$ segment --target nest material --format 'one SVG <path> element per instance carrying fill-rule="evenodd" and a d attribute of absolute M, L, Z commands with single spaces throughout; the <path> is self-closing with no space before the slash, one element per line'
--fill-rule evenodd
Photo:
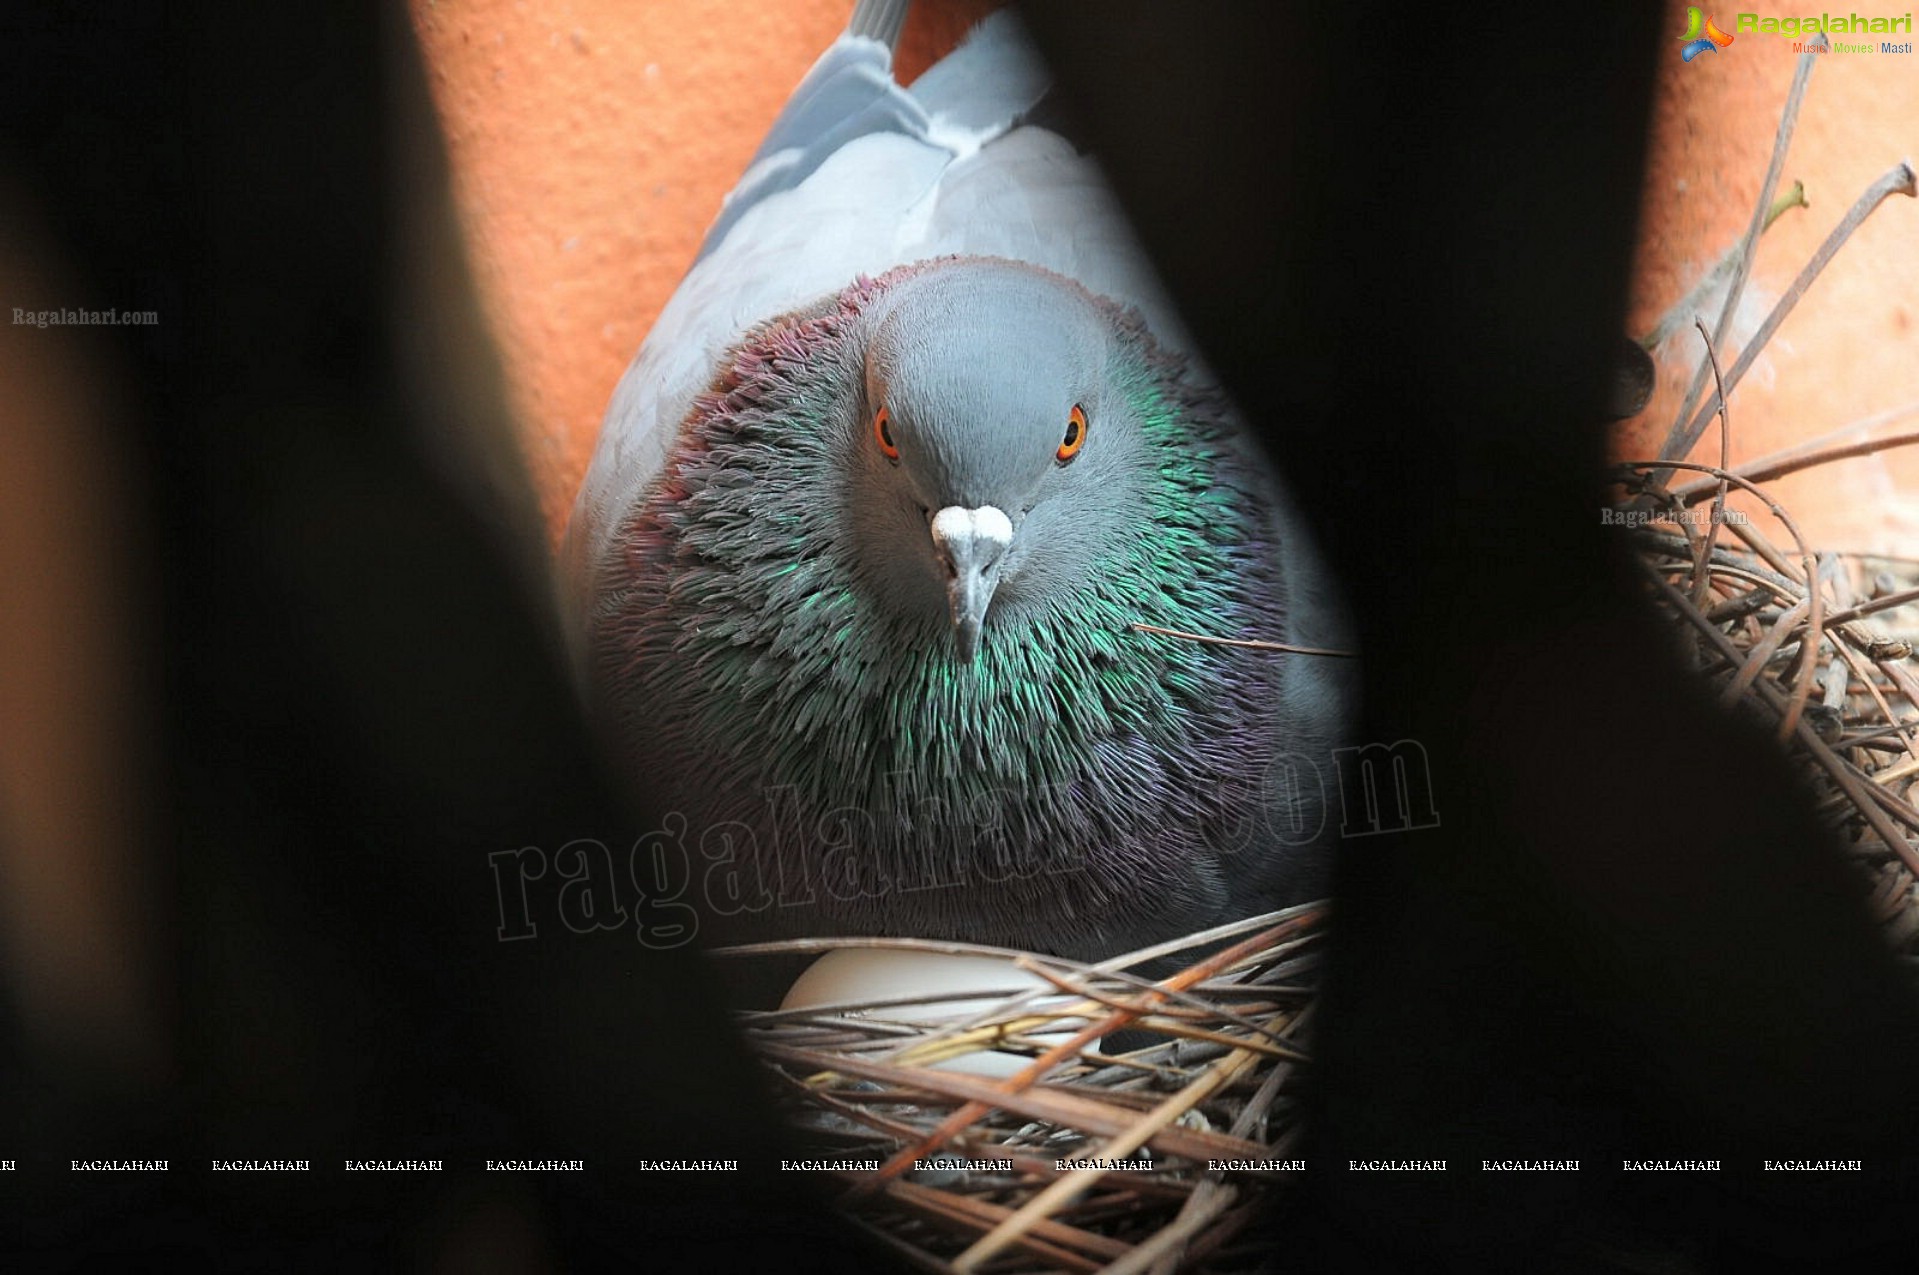
<path fill-rule="evenodd" d="M 955 1000 L 954 992 L 852 1006 L 743 1013 L 740 1021 L 749 1043 L 770 1070 L 799 1141 L 813 1159 L 879 1164 L 879 1169 L 833 1169 L 846 1188 L 843 1205 L 854 1221 L 922 1270 L 941 1271 L 1239 1272 L 1260 1269 L 1261 1253 L 1246 1231 L 1287 1175 L 1288 1152 L 1301 1133 L 1296 1087 L 1327 909 L 1318 903 L 1252 919 L 1094 965 L 973 945 L 912 940 L 798 940 L 731 950 L 737 956 L 812 953 L 857 946 L 1004 956 L 1052 986 L 1008 996 L 986 1010 L 927 1020 L 924 1002 Z M 1031 1057 L 1021 1072 L 1003 1080 L 936 1068 L 935 1063 L 987 1051 Z M 1153 1033 L 1159 1042 L 1116 1055 L 1100 1052 L 1101 1040 L 1128 1028 Z M 1128 971 L 1170 960 L 1190 962 L 1177 973 L 1154 981 Z M 1010 1164 L 993 1169 L 928 1163 L 940 1160 Z M 1110 1162 L 1144 1160 L 1151 1168 L 1116 1168 Z"/>
<path fill-rule="evenodd" d="M 1766 724 L 1806 772 L 1822 816 L 1850 842 L 1874 915 L 1894 949 L 1909 958 L 1919 954 L 1919 810 L 1912 785 L 1919 772 L 1919 682 L 1910 663 L 1916 640 L 1883 627 L 1899 608 L 1919 601 L 1919 562 L 1816 551 L 1778 500 L 1759 484 L 1809 468 L 1919 443 L 1919 432 L 1884 433 L 1882 427 L 1919 414 L 1919 402 L 1898 407 L 1775 455 L 1731 467 L 1732 392 L 1801 299 L 1865 221 L 1893 195 L 1919 198 L 1919 172 L 1905 159 L 1895 163 L 1860 194 L 1729 365 L 1719 358 L 1763 233 L 1787 210 L 1811 206 L 1801 183 L 1774 199 L 1803 99 L 1826 44 L 1821 36 L 1800 56 L 1775 135 L 1772 155 L 1748 229 L 1695 291 L 1673 306 L 1640 345 L 1653 350 L 1690 318 L 1704 349 L 1657 461 L 1626 463 L 1618 479 L 1630 502 L 1609 512 L 1608 521 L 1626 524 L 1637 539 L 1636 559 L 1657 605 L 1674 622 L 1694 668 L 1719 686 L 1721 704 Z M 1764 504 L 1792 542 L 1783 549 L 1725 503 L 1735 491 Z M 1684 461 L 1717 418 L 1719 465 Z M 1697 311 L 1719 287 L 1726 289 L 1712 330 Z"/>
<path fill-rule="evenodd" d="M 1821 815 L 1849 844 L 1875 919 L 1896 952 L 1919 957 L 1919 810 L 1913 785 L 1919 778 L 1919 678 L 1912 667 L 1915 639 L 1890 626 L 1900 609 L 1919 603 L 1919 562 L 1814 552 L 1779 503 L 1751 482 L 1716 467 L 1688 465 L 1709 478 L 1674 492 L 1648 484 L 1635 473 L 1621 479 L 1629 489 L 1643 491 L 1652 510 L 1637 509 L 1636 558 L 1657 604 L 1678 626 L 1689 660 L 1719 691 L 1722 704 L 1770 727 L 1803 769 Z M 1797 543 L 1782 552 L 1752 522 L 1721 519 L 1720 479 L 1758 494 Z M 1714 496 L 1716 512 L 1701 523 L 1694 506 Z"/>
<path fill-rule="evenodd" d="M 743 1032 L 771 1074 L 808 1158 L 880 1167 L 835 1169 L 850 1217 L 920 1269 L 934 1271 L 1246 1272 L 1264 1268 L 1248 1229 L 1289 1175 L 1288 1158 L 1302 1131 L 1297 1093 L 1327 911 L 1318 903 L 1238 923 L 1096 965 L 959 943 L 888 939 L 798 940 L 731 949 L 736 957 L 814 954 L 855 946 L 1008 957 L 1052 986 L 1005 997 L 987 1009 L 928 1020 L 924 1004 L 962 998 L 950 990 L 906 1000 L 742 1014 Z M 1627 524 L 1650 595 L 1669 618 L 1700 676 L 1718 686 L 1724 703 L 1768 725 L 1804 769 L 1823 816 L 1848 842 L 1876 921 L 1895 950 L 1919 959 L 1919 677 L 1911 663 L 1919 638 L 1892 626 L 1903 606 L 1919 607 L 1919 562 L 1814 552 L 1784 509 L 1751 480 L 1718 467 L 1650 462 L 1621 471 L 1628 495 L 1613 520 Z M 1785 551 L 1753 523 L 1724 516 L 1721 484 L 1758 494 L 1795 540 Z M 1030 1056 L 1031 1064 L 1007 1081 L 936 1069 L 938 1062 L 989 1051 Z M 1162 1042 L 1124 1053 L 1100 1053 L 1100 1040 L 1129 1027 L 1160 1034 Z M 1127 971 L 1175 957 L 1189 962 L 1176 974 L 1153 982 Z M 1672 490 L 1647 475 L 1665 467 L 1707 476 Z M 1141 1159 L 1151 1168 L 1119 1170 L 1071 1162 Z M 1005 1169 L 953 1168 L 928 1161 L 1005 1161 Z"/>
<path fill-rule="evenodd" d="M 1042 977 L 1052 988 L 1008 995 L 987 1009 L 928 1019 L 923 1005 L 963 998 L 950 990 L 907 1000 L 741 1014 L 743 1033 L 774 1078 L 787 1118 L 808 1158 L 880 1167 L 835 1169 L 851 1219 L 921 1270 L 944 1272 L 1223 1273 L 1265 1269 L 1249 1228 L 1289 1176 L 1288 1157 L 1303 1131 L 1297 1093 L 1328 908 L 1315 904 L 1245 921 L 1094 965 L 968 944 L 899 939 L 795 940 L 730 950 L 737 957 L 815 954 L 853 946 L 1000 956 Z M 1635 539 L 1636 561 L 1700 675 L 1720 688 L 1723 703 L 1769 726 L 1804 769 L 1822 815 L 1846 840 L 1887 943 L 1919 960 L 1919 677 L 1912 666 L 1919 630 L 1892 627 L 1902 607 L 1919 608 L 1919 562 L 1812 551 L 1784 509 L 1749 480 L 1718 467 L 1647 463 L 1623 470 L 1619 481 L 1636 499 L 1616 512 Z M 1721 484 L 1757 493 L 1796 540 L 1789 552 L 1773 544 L 1753 522 L 1724 517 Z M 935 1068 L 949 1059 L 993 1051 L 1032 1059 L 1020 1074 L 1001 1081 Z M 1131 1027 L 1166 1039 L 1126 1053 L 1100 1053 L 1101 1039 Z M 1668 466 L 1708 477 L 1670 490 L 1646 474 Z M 1176 957 L 1189 963 L 1156 982 L 1127 971 Z M 1121 1170 L 1071 1162 L 1143 1159 L 1153 1167 Z M 1001 1170 L 937 1165 L 943 1159 L 1006 1162 Z M 1716 512 L 1703 520 L 1691 508 L 1711 499 Z"/>

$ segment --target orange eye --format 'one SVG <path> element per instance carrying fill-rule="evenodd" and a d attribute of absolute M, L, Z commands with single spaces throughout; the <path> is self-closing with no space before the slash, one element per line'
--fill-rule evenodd
<path fill-rule="evenodd" d="M 1082 448 L 1087 434 L 1088 422 L 1083 408 L 1076 404 L 1072 407 L 1063 440 L 1056 452 L 1057 459 L 1062 463 L 1072 460 Z"/>
<path fill-rule="evenodd" d="M 890 459 L 898 460 L 899 450 L 890 429 L 890 415 L 886 407 L 881 407 L 874 418 L 874 430 L 877 441 L 883 453 Z"/>

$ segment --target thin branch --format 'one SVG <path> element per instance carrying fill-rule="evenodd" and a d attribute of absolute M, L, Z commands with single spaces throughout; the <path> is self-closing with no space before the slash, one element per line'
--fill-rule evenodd
<path fill-rule="evenodd" d="M 1748 462 L 1731 471 L 1752 481 L 1768 481 L 1810 468 L 1847 459 L 1857 458 L 1919 443 L 1919 430 L 1843 444 L 1829 441 L 1865 428 L 1919 414 L 1919 402 L 1913 402 L 1875 416 L 1803 445 Z M 1686 504 L 1692 504 L 1715 489 L 1713 481 L 1701 480 L 1672 487 L 1670 492 Z"/>
<path fill-rule="evenodd" d="M 868 1190 L 910 1168 L 915 1160 L 933 1151 L 995 1107 L 1010 1108 L 1031 1097 L 1026 1091 L 1051 1069 L 1093 1041 L 1129 1025 L 1140 1015 L 1127 1011 L 1117 1011 L 1101 1022 L 1092 1023 L 1055 1045 L 1016 1074 L 999 1082 L 990 1098 L 977 1098 L 964 1104 L 916 1144 L 898 1152 L 855 1192 Z M 1247 938 L 1162 981 L 1168 987 L 1180 991 L 1225 969 L 1244 956 L 1264 950 L 1274 940 L 1285 935 L 1295 921 Z M 950 1085 L 952 1077 L 941 1078 Z"/>
<path fill-rule="evenodd" d="M 1314 648 L 1262 640 L 1222 638 L 1138 623 L 1128 626 L 1135 631 L 1173 637 L 1196 642 L 1231 647 L 1286 653 L 1345 658 L 1357 658 L 1354 652 L 1322 648 Z"/>
<path fill-rule="evenodd" d="M 1886 610 L 1896 609 L 1919 600 L 1919 589 L 1910 589 L 1872 599 L 1835 614 L 1827 620 L 1828 625 L 1838 625 Z"/>
<path fill-rule="evenodd" d="M 1774 146 L 1756 205 L 1739 249 L 1732 277 L 1714 333 L 1713 344 L 1725 344 L 1734 315 L 1750 273 L 1757 246 L 1789 146 L 1814 64 L 1830 45 L 1822 32 L 1800 57 L 1774 139 Z M 1703 363 L 1695 370 L 1694 377 L 1667 439 L 1659 454 L 1661 460 L 1678 460 L 1688 454 L 1703 425 L 1682 435 L 1682 430 L 1703 391 L 1707 368 Z"/>
<path fill-rule="evenodd" d="M 1723 519 L 1728 482 L 1723 476 L 1716 479 L 1716 490 L 1703 547 L 1695 561 L 1692 589 L 1694 605 L 1703 605 L 1708 567 L 1712 551 L 1716 545 L 1719 525 Z M 1721 428 L 1720 469 L 1730 470 L 1730 434 L 1729 404 L 1712 339 L 1703 321 L 1695 317 L 1695 324 L 1705 345 L 1705 356 L 1712 370 L 1720 409 L 1719 413 Z"/>
<path fill-rule="evenodd" d="M 1726 393 L 1735 388 L 1796 304 L 1860 225 L 1887 198 L 1896 193 L 1919 198 L 1919 177 L 1909 162 L 1902 160 L 1867 189 L 1814 255 L 1745 347 L 1725 380 Z M 1716 401 L 1705 405 L 1688 425 L 1676 424 L 1659 456 L 1664 467 L 1654 476 L 1662 484 L 1679 457 L 1688 454 L 1719 405 Z"/>
<path fill-rule="evenodd" d="M 1793 736 L 1810 695 L 1818 648 L 1824 632 L 1823 599 L 1815 558 L 1796 523 L 1778 502 L 1755 484 L 1722 468 L 1681 461 L 1667 461 L 1666 468 L 1706 473 L 1738 485 L 1761 500 L 1793 537 L 1800 552 L 1809 607 L 1807 621 L 1810 639 L 1802 642 L 1800 664 L 1790 702 L 1781 722 L 1779 736 L 1782 742 Z M 1771 561 L 1776 557 L 1754 529 L 1739 524 L 1734 531 Z M 1625 465 L 1635 468 L 1649 468 L 1658 462 L 1628 461 Z M 1782 558 L 1772 564 L 1783 572 L 1790 572 Z"/>
<path fill-rule="evenodd" d="M 1242 1047 L 1214 1065 L 1178 1093 L 1171 1096 L 1128 1129 L 1109 1135 L 1109 1140 L 1097 1150 L 1097 1158 L 1125 1158 L 1140 1147 L 1166 1135 L 1180 1116 L 1254 1064 L 1256 1056 Z M 1091 1166 L 1071 1170 L 1022 1205 L 1016 1212 L 954 1260 L 955 1271 L 972 1273 L 1036 1222 L 1086 1189 L 1104 1170 Z"/>

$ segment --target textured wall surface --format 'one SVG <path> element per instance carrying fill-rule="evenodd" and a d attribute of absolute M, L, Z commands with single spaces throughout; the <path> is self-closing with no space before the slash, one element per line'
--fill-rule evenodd
<path fill-rule="evenodd" d="M 1732 398 L 1733 463 L 1794 445 L 1890 409 L 1913 407 L 1904 429 L 1919 428 L 1919 201 L 1895 195 L 1878 210 L 1807 292 Z M 1679 57 L 1686 5 L 1671 5 L 1670 46 L 1663 49 L 1631 331 L 1643 336 L 1743 233 L 1758 198 L 1796 62 L 1791 40 L 1764 34 L 1737 35 L 1731 45 L 1684 63 Z M 1724 369 L 1861 193 L 1898 160 L 1919 154 L 1919 54 L 1830 54 L 1815 64 L 1778 187 L 1804 181 L 1811 207 L 1787 212 L 1763 238 L 1729 348 L 1718 352 Z M 1819 548 L 1919 554 L 1919 447 L 1806 471 L 1769 486 Z M 1659 352 L 1660 389 L 1649 410 L 1620 431 L 1620 456 L 1649 456 L 1666 435 L 1703 344 L 1689 320 Z M 1716 464 L 1720 445 L 1715 424 L 1695 447 L 1691 460 Z M 1865 16 L 1905 14 L 1909 5 L 1863 4 L 1845 10 Z M 1719 313 L 1716 304 L 1704 313 L 1710 331 Z M 1730 11 L 1719 13 L 1721 26 L 1737 21 Z"/>

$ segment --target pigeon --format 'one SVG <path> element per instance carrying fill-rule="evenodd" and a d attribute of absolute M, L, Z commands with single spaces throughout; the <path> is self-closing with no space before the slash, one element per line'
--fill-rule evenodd
<path fill-rule="evenodd" d="M 1052 126 L 1047 73 L 1013 15 L 998 11 L 907 89 L 895 84 L 890 63 L 904 5 L 863 1 L 782 111 L 615 392 L 564 546 L 584 687 L 618 764 L 666 812 L 635 878 L 651 905 L 691 903 L 709 940 L 848 934 L 936 937 L 1094 960 L 1324 893 L 1337 785 L 1334 752 L 1353 713 L 1342 660 L 1182 638 L 1340 647 L 1347 632 L 1339 601 L 1273 472 L 1199 358 L 1093 159 Z"/>

